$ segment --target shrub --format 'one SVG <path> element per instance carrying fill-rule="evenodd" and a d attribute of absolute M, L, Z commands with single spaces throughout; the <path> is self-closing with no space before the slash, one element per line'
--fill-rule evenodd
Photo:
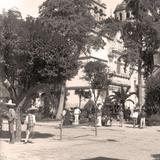
<path fill-rule="evenodd" d="M 146 119 L 148 120 L 146 121 L 147 125 L 152 126 L 160 126 L 160 114 L 153 114 L 150 118 Z"/>

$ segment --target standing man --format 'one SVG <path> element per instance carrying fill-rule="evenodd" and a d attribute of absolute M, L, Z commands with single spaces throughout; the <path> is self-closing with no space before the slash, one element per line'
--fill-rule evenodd
<path fill-rule="evenodd" d="M 14 102 L 13 104 L 11 99 L 6 103 L 5 103 L 9 109 L 8 116 L 8 122 L 9 128 L 10 142 L 11 144 L 15 143 L 15 134 L 14 131 L 15 133 L 14 128 L 14 122 L 16 118 L 16 114 L 14 108 L 16 105 Z"/>
<path fill-rule="evenodd" d="M 28 109 L 28 114 L 27 114 L 25 122 L 27 126 L 26 133 L 25 145 L 28 141 L 29 142 L 31 143 L 33 142 L 29 140 L 30 138 L 31 133 L 33 137 L 33 135 L 34 127 L 36 122 L 35 115 L 35 111 L 38 109 L 33 106 L 32 107 Z"/>
<path fill-rule="evenodd" d="M 75 125 L 78 125 L 79 123 L 79 116 L 81 112 L 79 108 L 80 107 L 76 107 L 74 111 L 75 123 Z"/>

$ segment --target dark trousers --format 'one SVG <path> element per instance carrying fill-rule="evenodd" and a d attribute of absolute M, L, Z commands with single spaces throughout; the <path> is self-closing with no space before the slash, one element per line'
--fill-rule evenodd
<path fill-rule="evenodd" d="M 135 128 L 137 124 L 137 118 L 133 118 L 133 128 Z"/>
<path fill-rule="evenodd" d="M 10 142 L 13 143 L 15 142 L 15 138 L 14 127 L 14 121 L 10 121 L 8 122 L 9 124 L 9 132 L 10 138 Z"/>

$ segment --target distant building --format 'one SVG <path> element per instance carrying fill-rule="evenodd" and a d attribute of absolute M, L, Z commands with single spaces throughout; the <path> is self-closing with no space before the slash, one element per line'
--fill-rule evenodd
<path fill-rule="evenodd" d="M 124 21 L 134 19 L 133 14 L 132 16 L 131 10 L 127 9 L 126 6 L 126 1 L 123 1 L 121 4 L 117 5 L 117 6 L 114 12 L 115 16 L 115 19 L 117 19 L 121 21 Z"/>

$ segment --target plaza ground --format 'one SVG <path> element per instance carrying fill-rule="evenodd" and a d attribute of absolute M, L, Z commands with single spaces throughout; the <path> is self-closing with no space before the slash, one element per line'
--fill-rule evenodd
<path fill-rule="evenodd" d="M 98 136 L 94 136 L 95 134 L 93 127 L 83 126 L 73 127 L 68 127 L 63 129 L 63 139 L 59 141 L 59 132 L 60 134 L 59 125 L 60 122 L 56 122 L 42 123 L 38 122 L 35 128 L 35 133 L 33 141 L 34 143 L 23 144 L 23 142 L 18 143 L 14 144 L 8 144 L 8 138 L 7 123 L 4 123 L 3 128 L 3 132 L 1 133 L 0 144 L 0 160 L 160 160 L 160 127 L 148 127 L 144 129 L 134 128 L 129 124 L 125 124 L 122 128 L 118 126 L 116 121 L 112 127 L 98 127 Z M 24 140 L 25 132 L 22 133 L 23 138 Z M 25 131 L 25 124 L 23 127 L 23 131 Z"/>

